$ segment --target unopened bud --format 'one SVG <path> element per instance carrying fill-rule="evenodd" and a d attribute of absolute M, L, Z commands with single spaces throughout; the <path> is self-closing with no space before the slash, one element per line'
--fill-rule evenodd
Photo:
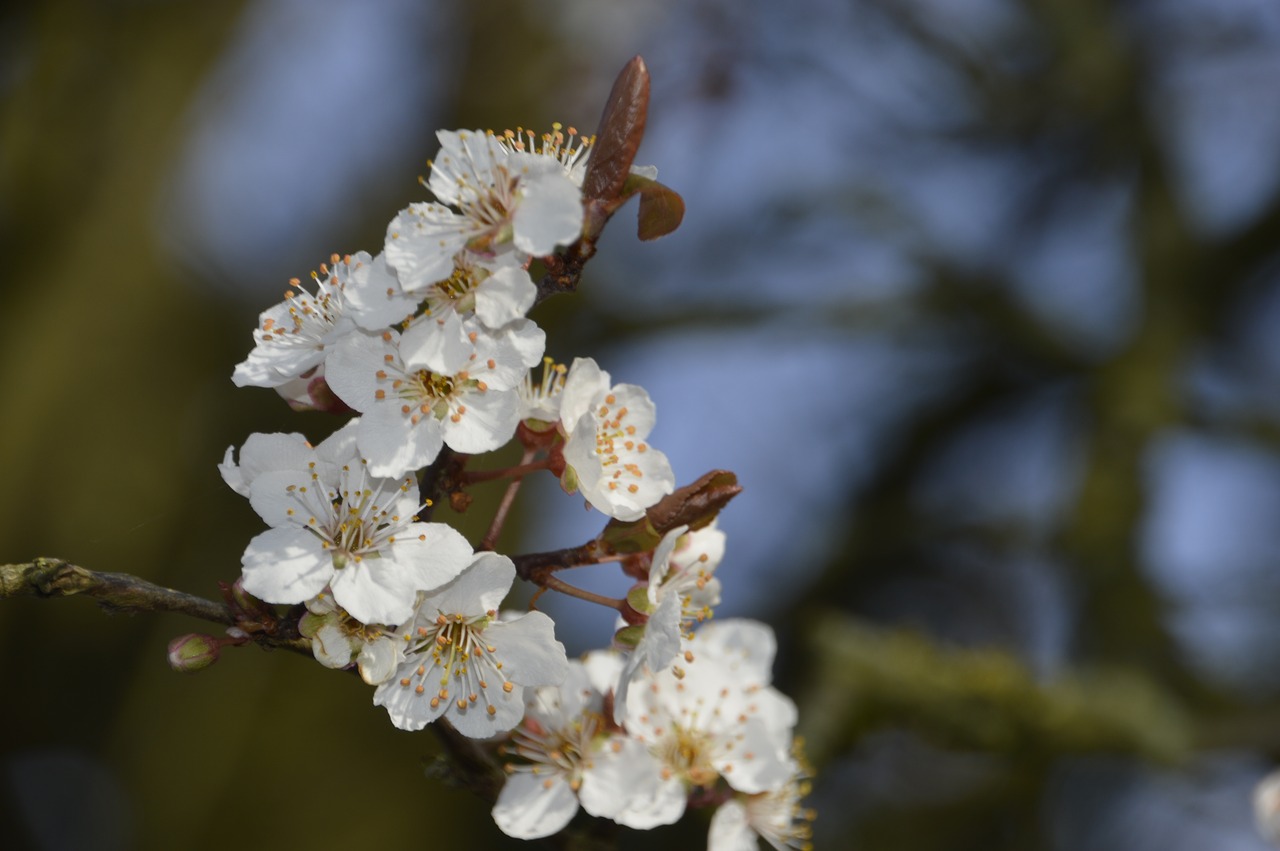
<path fill-rule="evenodd" d="M 187 673 L 195 672 L 208 667 L 219 659 L 221 641 L 213 636 L 193 633 L 174 638 L 169 644 L 167 653 L 170 666 L 176 671 Z"/>
<path fill-rule="evenodd" d="M 311 379 L 307 386 L 307 392 L 312 404 L 312 409 L 329 413 L 347 415 L 355 412 L 331 390 L 323 374 Z"/>
<path fill-rule="evenodd" d="M 255 597 L 245 590 L 243 586 L 243 577 L 239 577 L 226 591 L 226 595 L 231 603 L 244 615 L 244 619 L 267 623 L 273 622 L 276 618 L 274 607 Z"/>

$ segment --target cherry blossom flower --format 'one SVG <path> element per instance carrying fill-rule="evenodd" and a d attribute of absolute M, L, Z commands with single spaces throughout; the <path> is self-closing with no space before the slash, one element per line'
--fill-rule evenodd
<path fill-rule="evenodd" d="M 518 394 L 516 388 L 529 367 L 541 357 L 546 335 L 529 320 L 519 320 L 496 332 L 485 329 L 473 319 L 464 321 L 454 312 L 416 322 L 402 335 L 389 329 L 378 336 L 356 333 L 343 340 L 332 355 L 328 383 L 342 400 L 363 413 L 357 439 L 374 475 L 399 476 L 432 463 L 445 443 L 459 452 L 474 453 L 497 449 L 510 439 L 518 422 Z"/>
<path fill-rule="evenodd" d="M 399 624 L 411 614 L 417 591 L 433 589 L 453 579 L 470 561 L 472 550 L 461 534 L 445 524 L 418 522 L 415 516 L 420 507 L 417 483 L 411 478 L 399 480 L 374 476 L 356 453 L 355 434 L 359 421 L 352 421 L 315 449 L 297 443 L 299 435 L 260 436 L 239 468 L 227 462 L 229 480 L 247 490 L 251 505 L 272 528 L 256 536 L 246 548 L 242 561 L 245 590 L 267 602 L 289 604 L 305 602 L 329 586 L 336 603 L 364 624 Z M 279 463 L 264 463 L 262 455 L 270 446 L 282 449 Z"/>
<path fill-rule="evenodd" d="M 707 851 L 758 851 L 757 836 L 764 839 L 777 851 L 792 849 L 811 849 L 812 824 L 815 812 L 803 805 L 803 799 L 810 793 L 809 773 L 797 763 L 793 763 L 792 774 L 789 780 L 778 789 L 753 795 L 738 795 L 721 805 L 712 817 Z"/>
<path fill-rule="evenodd" d="M 714 787 L 721 778 L 738 793 L 757 794 L 780 789 L 793 774 L 789 752 L 796 711 L 793 703 L 761 678 L 761 668 L 771 664 L 774 645 L 770 629 L 744 620 L 708 624 L 684 644 L 688 671 L 680 674 L 671 669 L 640 676 L 625 711 L 625 727 L 630 735 L 646 743 L 652 753 L 662 761 L 668 776 L 681 782 L 666 789 L 668 806 L 683 812 L 686 789 Z M 702 632 L 716 626 L 718 634 L 699 640 Z"/>
<path fill-rule="evenodd" d="M 362 623 L 353 618 L 338 605 L 328 590 L 305 602 L 308 612 L 299 622 L 299 632 L 311 640 L 313 656 L 326 667 L 342 669 L 356 663 L 360 675 L 367 684 L 376 685 L 390 678 L 399 662 L 398 653 L 399 646 L 393 638 L 394 630 L 381 625 Z"/>
<path fill-rule="evenodd" d="M 345 288 L 352 271 L 369 261 L 369 256 L 362 252 L 352 257 L 331 256 L 331 265 L 321 265 L 319 272 L 311 273 L 317 290 L 313 294 L 304 289 L 297 277 L 291 280 L 283 302 L 261 313 L 259 326 L 253 333 L 255 345 L 248 357 L 235 368 L 232 379 L 237 386 L 279 387 L 304 376 L 312 377 L 323 364 L 328 352 L 335 343 L 357 326 L 349 313 Z"/>
<path fill-rule="evenodd" d="M 477 131 L 438 131 L 441 150 L 433 162 L 427 185 L 440 203 L 414 203 L 397 215 L 388 228 L 385 248 L 389 263 L 395 268 L 404 287 L 412 291 L 449 276 L 454 256 L 465 248 L 492 253 L 505 249 L 509 243 L 522 254 L 520 265 L 530 257 L 549 254 L 559 245 L 571 244 L 581 232 L 583 215 L 580 186 L 575 185 L 557 160 L 506 149 L 492 133 Z"/>
<path fill-rule="evenodd" d="M 378 687 L 373 702 L 386 708 L 395 727 L 416 731 L 444 715 L 461 734 L 482 739 L 513 728 L 524 715 L 523 688 L 560 684 L 565 678 L 569 669 L 563 645 L 555 640 L 552 620 L 541 612 L 531 612 L 506 621 L 498 619 L 498 608 L 515 578 L 515 567 L 506 556 L 481 551 L 455 581 L 420 597 L 414 614 L 398 631 L 404 659 L 393 678 Z"/>
<path fill-rule="evenodd" d="M 589 504 L 611 517 L 632 522 L 644 516 L 645 510 L 674 489 L 674 475 L 666 455 L 648 445 L 646 440 L 655 423 L 656 409 L 646 392 L 638 386 L 625 384 L 610 386 L 610 375 L 599 368 L 593 360 L 579 358 L 571 365 L 561 397 L 561 424 L 566 436 L 563 456 L 572 474 L 570 484 L 576 484 Z"/>
<path fill-rule="evenodd" d="M 464 250 L 454 255 L 452 273 L 440 280 L 416 288 L 412 291 L 426 302 L 429 315 L 440 317 L 447 309 L 463 315 L 473 313 L 487 328 L 498 329 L 525 316 L 536 299 L 537 289 L 524 269 L 508 254 L 490 258 Z"/>
<path fill-rule="evenodd" d="M 683 525 L 668 532 L 653 553 L 648 583 L 645 587 L 648 619 L 646 623 L 623 627 L 618 637 L 635 641 L 615 689 L 615 719 L 621 724 L 631 681 L 643 670 L 656 672 L 667 668 L 677 657 L 681 649 L 681 637 L 690 637 L 692 627 L 709 618 L 720 599 L 720 583 L 712 574 L 724 556 L 725 533 L 710 525 L 692 533 Z"/>
<path fill-rule="evenodd" d="M 588 813 L 643 830 L 656 826 L 652 804 L 663 785 L 662 767 L 643 744 L 609 727 L 604 716 L 604 698 L 584 663 L 573 660 L 563 684 L 527 692 L 525 717 L 514 731 L 505 752 L 520 759 L 507 765 L 508 777 L 492 813 L 502 831 L 516 838 L 531 839 L 551 835 L 566 826 L 581 805 Z M 616 659 L 614 654 L 591 654 Z"/>

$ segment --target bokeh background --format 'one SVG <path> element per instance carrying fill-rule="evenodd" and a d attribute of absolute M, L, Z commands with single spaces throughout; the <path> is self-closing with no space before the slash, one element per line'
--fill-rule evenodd
<path fill-rule="evenodd" d="M 1249 811 L 1252 786 L 1280 756 L 1280 6 L 1270 0 L 653 0 L 242 0 L 50 0 L 0 11 L 0 562 L 49 555 L 214 597 L 261 521 L 220 481 L 214 464 L 252 431 L 299 430 L 318 440 L 337 423 L 288 411 L 272 392 L 231 386 L 258 312 L 332 252 L 377 251 L 390 216 L 414 199 L 439 127 L 593 126 L 615 72 L 640 52 L 654 77 L 649 133 L 640 154 L 689 204 L 685 226 L 659 243 L 638 244 L 625 211 L 611 226 L 578 294 L 537 309 L 557 359 L 593 354 L 617 380 L 644 384 L 660 407 L 656 443 L 685 482 L 714 467 L 735 470 L 746 489 L 721 518 L 729 537 L 722 615 L 766 618 L 780 631 L 779 685 L 798 700 L 812 762 L 819 849 L 1264 850 Z M 506 845 L 479 801 L 433 777 L 433 737 L 394 731 L 363 685 L 288 654 L 241 649 L 199 676 L 177 676 L 163 662 L 168 638 L 201 626 L 177 616 L 105 616 L 89 601 L 12 599 L 0 613 L 0 848 L 66 849 Z M 513 553 L 580 543 L 600 522 L 553 486 L 528 489 L 501 547 Z M 549 602 L 574 653 L 606 641 L 609 617 Z M 624 847 L 700 847 L 707 820 L 693 816 L 680 826 L 624 837 Z M 620 592 L 622 578 L 603 568 L 590 586 Z M 463 521 L 476 539 L 484 500 Z"/>

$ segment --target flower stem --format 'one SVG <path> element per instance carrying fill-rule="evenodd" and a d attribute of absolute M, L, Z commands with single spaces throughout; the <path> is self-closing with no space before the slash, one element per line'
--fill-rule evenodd
<path fill-rule="evenodd" d="M 489 470 L 469 471 L 462 474 L 461 478 L 462 484 L 469 485 L 511 477 L 518 481 L 530 473 L 538 470 L 549 469 L 549 463 L 548 459 L 531 462 L 527 459 L 531 456 L 527 452 L 525 457 L 519 465 Z"/>
<path fill-rule="evenodd" d="M 596 594 L 566 583 L 550 574 L 540 578 L 540 583 L 546 588 L 558 591 L 564 594 L 620 611 L 625 604 L 623 600 Z"/>
<path fill-rule="evenodd" d="M 482 540 L 478 549 L 482 551 L 487 550 L 493 550 L 504 525 L 511 506 L 523 480 L 523 476 L 516 476 L 508 485 L 487 532 Z M 519 466 L 511 469 L 518 469 L 522 467 L 528 467 L 536 453 L 536 449 L 526 449 Z"/>

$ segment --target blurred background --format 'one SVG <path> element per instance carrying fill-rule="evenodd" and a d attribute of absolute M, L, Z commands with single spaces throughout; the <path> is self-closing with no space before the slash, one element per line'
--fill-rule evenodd
<path fill-rule="evenodd" d="M 322 414 L 292 414 L 271 391 L 231 386 L 258 314 L 333 252 L 378 251 L 389 218 L 416 199 L 437 128 L 572 125 L 591 132 L 617 69 L 640 52 L 654 79 L 648 136 L 639 157 L 687 199 L 685 226 L 656 244 L 638 243 L 628 208 L 612 224 L 578 294 L 537 308 L 553 357 L 593 356 L 620 381 L 645 385 L 660 409 L 653 444 L 669 453 L 681 483 L 715 467 L 735 470 L 746 490 L 720 518 L 729 538 L 722 616 L 762 617 L 780 631 L 777 683 L 798 700 L 815 781 L 818 849 L 1266 849 L 1251 823 L 1250 790 L 1280 757 L 1280 9 L 1272 0 L 654 0 L 242 0 L 49 0 L 0 11 L 0 471 L 0 561 L 51 555 L 216 598 L 261 522 L 215 471 L 224 450 L 254 431 L 301 431 L 317 441 L 338 424 Z M 201 624 L 176 616 L 106 616 L 87 600 L 0 603 L 0 848 L 79 849 L 477 845 L 512 848 L 470 794 L 423 774 L 437 750 L 432 736 L 393 730 L 362 684 L 288 654 L 239 649 L 199 676 L 174 675 L 163 660 L 166 641 Z M 553 485 L 527 489 L 500 548 L 517 553 L 581 543 L 601 522 Z M 610 619 L 574 602 L 547 602 L 572 653 L 607 642 Z M 704 812 L 675 827 L 624 837 L 624 848 L 701 847 Z M 606 567 L 586 583 L 619 594 L 626 582 Z M 483 498 L 462 521 L 475 541 L 486 519 Z"/>

